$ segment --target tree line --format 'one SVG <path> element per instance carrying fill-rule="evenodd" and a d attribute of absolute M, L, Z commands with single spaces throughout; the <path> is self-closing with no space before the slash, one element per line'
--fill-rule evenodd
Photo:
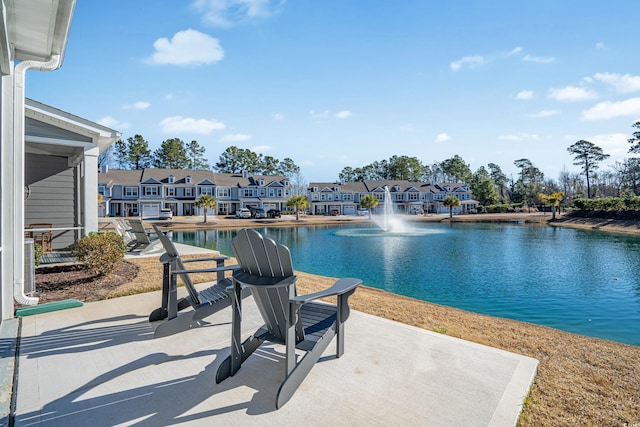
<path fill-rule="evenodd" d="M 428 182 L 441 183 L 445 182 L 462 183 L 469 185 L 474 198 L 483 206 L 516 203 L 528 205 L 548 202 L 548 198 L 540 196 L 563 192 L 566 201 L 570 203 L 573 198 L 612 197 L 626 197 L 640 194 L 640 158 L 634 157 L 618 162 L 611 166 L 611 170 L 599 171 L 600 163 L 611 156 L 603 152 L 602 148 L 589 141 L 579 140 L 566 149 L 574 158 L 573 164 L 581 167 L 581 172 L 577 173 L 562 171 L 557 181 L 546 177 L 542 171 L 528 159 L 524 158 L 515 160 L 514 164 L 519 170 L 517 177 L 507 177 L 499 165 L 492 163 L 482 166 L 473 172 L 468 164 L 458 155 L 440 162 L 425 165 L 419 158 L 396 154 L 387 160 L 376 161 L 362 167 L 344 167 L 339 176 L 340 181 L 351 182 L 370 180 L 406 180 L 416 182 Z M 631 145 L 628 153 L 640 153 L 640 121 L 631 126 L 636 129 L 628 141 Z"/>
<path fill-rule="evenodd" d="M 187 144 L 179 138 L 173 138 L 163 141 L 159 148 L 153 151 L 149 148 L 149 142 L 141 135 L 137 134 L 124 140 L 119 139 L 100 155 L 100 165 L 112 165 L 118 169 L 125 170 L 138 170 L 152 167 L 166 169 L 212 170 L 221 173 L 238 173 L 247 172 L 254 175 L 277 176 L 285 176 L 290 180 L 293 195 L 306 194 L 306 183 L 300 169 L 290 157 L 280 160 L 272 156 L 267 156 L 230 145 L 219 157 L 218 161 L 211 167 L 205 153 L 205 147 L 194 140 Z"/>

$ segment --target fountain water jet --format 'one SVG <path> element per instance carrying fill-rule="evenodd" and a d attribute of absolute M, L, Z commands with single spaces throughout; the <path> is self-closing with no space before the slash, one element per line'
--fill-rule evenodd
<path fill-rule="evenodd" d="M 412 227 L 408 225 L 399 217 L 394 214 L 393 207 L 393 203 L 388 186 L 385 186 L 384 198 L 382 202 L 382 215 L 371 216 L 373 221 L 379 228 L 344 229 L 336 231 L 335 235 L 350 237 L 406 237 L 423 236 L 429 234 L 437 234 L 445 232 L 439 229 L 432 229 L 420 227 Z"/>
<path fill-rule="evenodd" d="M 394 215 L 393 204 L 388 186 L 384 186 L 384 196 L 382 204 L 382 216 L 373 218 L 373 220 L 384 232 L 403 233 L 407 232 L 407 226 L 402 220 Z"/>

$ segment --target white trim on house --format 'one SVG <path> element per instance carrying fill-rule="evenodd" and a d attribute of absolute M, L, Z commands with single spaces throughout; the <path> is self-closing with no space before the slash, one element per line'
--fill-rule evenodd
<path fill-rule="evenodd" d="M 25 304 L 35 304 L 37 299 L 24 296 L 24 203 L 25 117 L 24 78 L 27 70 L 51 71 L 60 67 L 65 50 L 76 0 L 59 0 L 54 2 L 13 1 L 1 3 L 0 24 L 0 131 L 1 135 L 0 160 L 0 260 L 0 319 L 13 318 L 14 298 Z M 97 203 L 94 203 L 97 213 Z"/>

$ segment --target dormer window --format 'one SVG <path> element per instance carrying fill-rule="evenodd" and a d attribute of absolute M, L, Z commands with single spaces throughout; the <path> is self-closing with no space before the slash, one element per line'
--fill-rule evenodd
<path fill-rule="evenodd" d="M 400 187 L 399 185 L 395 185 L 394 188 L 395 191 L 400 191 Z"/>
<path fill-rule="evenodd" d="M 191 182 L 191 176 L 187 175 L 185 179 L 185 182 L 188 184 L 192 183 Z"/>
<path fill-rule="evenodd" d="M 258 185 L 260 186 L 264 186 L 264 179 L 259 179 L 258 181 Z"/>
<path fill-rule="evenodd" d="M 168 179 L 170 184 L 173 184 L 175 181 L 175 177 L 172 175 L 170 175 Z"/>
<path fill-rule="evenodd" d="M 339 187 L 335 186 L 337 187 L 334 187 L 334 192 L 339 192 Z"/>

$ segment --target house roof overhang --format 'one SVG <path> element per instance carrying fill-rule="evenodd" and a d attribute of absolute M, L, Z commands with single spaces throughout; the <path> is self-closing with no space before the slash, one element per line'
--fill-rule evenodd
<path fill-rule="evenodd" d="M 104 151 L 112 143 L 119 138 L 122 134 L 115 130 L 91 121 L 30 99 L 25 99 L 25 116 L 57 127 L 72 132 L 90 139 L 92 143 L 98 146 L 100 152 Z"/>
<path fill-rule="evenodd" d="M 4 75 L 11 73 L 11 61 L 16 60 L 20 61 L 31 60 L 46 62 L 50 60 L 55 56 L 59 56 L 61 65 L 67 42 L 76 0 L 9 0 L 0 3 L 0 52 L 0 69 Z"/>

